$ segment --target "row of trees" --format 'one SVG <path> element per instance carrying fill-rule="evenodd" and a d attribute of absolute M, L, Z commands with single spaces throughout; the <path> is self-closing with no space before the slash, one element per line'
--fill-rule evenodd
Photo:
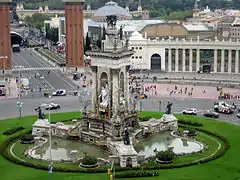
<path fill-rule="evenodd" d="M 194 8 L 195 2 L 195 0 L 142 0 L 142 4 L 143 8 L 147 8 L 150 12 L 150 16 L 153 17 L 169 16 L 172 12 L 190 11 Z M 203 7 L 208 6 L 213 9 L 220 8 L 231 8 L 235 9 L 240 8 L 240 1 L 238 0 L 233 0 L 229 1 L 225 0 L 200 0 L 198 3 L 200 8 Z M 43 6 L 47 4 L 48 5 L 50 9 L 63 9 L 64 7 L 62 1 L 56 0 L 38 0 L 37 2 L 32 0 L 25 0 L 24 4 L 25 8 L 30 9 L 37 9 L 40 5 Z M 127 5 L 129 5 L 130 10 L 136 10 L 138 5 L 138 1 L 136 0 L 113 0 L 116 2 L 121 6 L 124 7 Z M 108 0 L 86 0 L 85 7 L 87 4 L 91 4 L 93 10 L 102 7 Z"/>

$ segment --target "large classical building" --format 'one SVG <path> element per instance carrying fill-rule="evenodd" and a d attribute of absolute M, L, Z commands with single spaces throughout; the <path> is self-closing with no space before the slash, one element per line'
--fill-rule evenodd
<path fill-rule="evenodd" d="M 130 38 L 129 43 L 131 48 L 136 52 L 131 58 L 132 64 L 132 68 L 137 69 L 154 69 L 159 71 L 178 72 L 203 72 L 226 73 L 240 73 L 239 53 L 240 47 L 240 41 L 238 40 L 234 42 L 230 40 L 228 41 L 220 41 L 216 38 L 215 40 L 211 41 L 202 41 L 198 38 L 197 40 L 176 39 L 161 39 L 157 38 L 153 40 L 148 38 L 144 38 L 139 32 L 135 31 Z"/>
<path fill-rule="evenodd" d="M 121 7 L 116 3 L 112 1 L 108 2 L 102 7 L 96 10 L 92 10 L 90 5 L 87 5 L 87 9 L 83 11 L 84 16 L 85 18 L 89 18 L 94 17 L 92 18 L 99 21 L 106 20 L 103 16 L 103 14 L 114 12 L 118 13 L 118 17 L 120 19 L 125 20 L 134 18 L 141 19 L 149 19 L 149 11 L 145 9 L 142 9 L 141 2 L 140 0 L 139 1 L 137 9 L 138 10 L 132 11 L 130 11 L 128 5 L 124 8 Z M 19 3 L 16 8 L 16 12 L 19 18 L 23 20 L 26 16 L 31 16 L 36 13 L 46 14 L 50 16 L 53 16 L 57 15 L 62 16 L 66 13 L 65 12 L 64 10 L 55 10 L 49 9 L 48 5 L 43 6 L 39 6 L 39 8 L 37 9 L 25 9 L 23 4 Z"/>

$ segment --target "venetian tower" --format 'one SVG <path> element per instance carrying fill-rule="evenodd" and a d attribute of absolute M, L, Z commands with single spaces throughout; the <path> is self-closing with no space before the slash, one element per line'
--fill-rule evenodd
<path fill-rule="evenodd" d="M 79 67 L 83 67 L 84 65 L 84 36 L 83 15 L 83 6 L 85 2 L 85 0 L 63 0 L 63 1 L 65 5 L 65 10 L 66 30 L 66 60 L 67 70 L 72 71 L 77 71 Z"/>
<path fill-rule="evenodd" d="M 2 71 L 1 70 L 0 74 L 6 73 L 4 74 L 11 74 L 11 64 L 12 66 L 11 59 L 11 54 L 12 56 L 10 33 L 10 2 L 11 4 L 12 0 L 0 0 L 0 22 L 1 26 L 0 31 L 0 69 L 5 70 L 4 72 Z"/>

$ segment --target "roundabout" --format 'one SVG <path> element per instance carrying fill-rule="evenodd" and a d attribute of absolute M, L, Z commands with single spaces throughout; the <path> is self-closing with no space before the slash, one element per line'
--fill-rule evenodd
<path fill-rule="evenodd" d="M 195 139 L 205 145 L 204 151 L 188 155 L 188 154 L 176 157 L 172 164 L 166 164 L 156 163 L 155 158 L 149 158 L 149 160 L 141 164 L 142 169 L 152 170 L 159 169 L 160 176 L 166 177 L 171 176 L 168 171 L 171 172 L 178 174 L 177 177 L 182 173 L 184 174 L 186 168 L 188 169 L 192 169 L 189 173 L 198 169 L 204 169 L 222 161 L 229 162 L 225 160 L 226 156 L 231 156 L 232 149 L 236 148 L 231 143 L 231 139 L 226 136 L 230 135 L 223 129 L 227 128 L 231 131 L 231 127 L 235 131 L 240 128 L 238 126 L 222 122 L 202 118 L 183 115 L 176 115 L 180 122 L 179 121 L 180 130 L 183 131 L 190 127 L 196 129 L 197 135 Z M 31 130 L 31 125 L 36 117 L 24 117 L 22 122 L 19 122 L 19 119 L 11 119 L 7 121 L 1 121 L 1 132 L 3 131 L 2 127 L 6 129 L 6 127 L 22 125 L 25 129 L 8 136 L 2 136 L 1 139 L 2 146 L 1 152 L 4 157 L 15 163 L 23 165 L 20 169 L 24 170 L 26 175 L 25 179 L 29 179 L 32 171 L 32 176 L 36 170 L 34 169 L 44 169 L 40 171 L 44 177 L 47 172 L 49 161 L 39 160 L 27 157 L 25 152 L 29 144 L 21 144 L 19 140 L 22 134 Z M 79 168 L 79 163 L 67 162 L 60 162 L 53 162 L 54 172 L 53 177 L 59 176 L 64 172 L 73 172 L 70 174 L 81 174 L 85 177 L 93 177 L 90 179 L 98 179 L 99 175 L 103 178 L 106 174 L 106 170 L 109 168 L 110 164 L 102 164 L 96 168 Z M 65 121 L 73 119 L 80 118 L 79 113 L 64 113 L 60 114 L 52 114 L 52 121 Z M 159 116 L 159 113 L 149 112 L 143 112 L 139 115 L 142 117 L 150 116 L 154 117 Z M 139 168 L 121 168 L 116 166 L 116 173 L 130 169 L 135 170 Z M 83 174 L 80 172 L 102 172 L 102 174 Z M 10 163 L 13 168 L 20 168 L 15 164 Z M 3 163 L 9 164 L 9 161 L 3 159 Z M 231 145 L 231 149 L 228 150 L 229 147 L 228 140 Z M 34 167 L 30 169 L 23 166 L 27 166 Z M 185 125 L 180 123 L 184 119 Z M 199 177 L 204 176 L 200 172 Z M 168 169 L 170 168 L 173 170 L 164 170 L 162 169 Z M 194 124 L 199 126 L 191 126 Z M 222 166 L 227 164 L 219 165 L 217 166 Z M 188 125 L 185 123 L 190 122 Z M 203 177 L 198 179 L 204 179 Z"/>

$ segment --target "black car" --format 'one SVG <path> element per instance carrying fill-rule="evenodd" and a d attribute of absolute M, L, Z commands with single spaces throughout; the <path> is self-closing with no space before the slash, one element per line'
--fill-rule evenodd
<path fill-rule="evenodd" d="M 219 114 L 217 112 L 209 111 L 205 113 L 204 112 L 203 116 L 211 118 L 218 118 L 219 116 Z"/>

